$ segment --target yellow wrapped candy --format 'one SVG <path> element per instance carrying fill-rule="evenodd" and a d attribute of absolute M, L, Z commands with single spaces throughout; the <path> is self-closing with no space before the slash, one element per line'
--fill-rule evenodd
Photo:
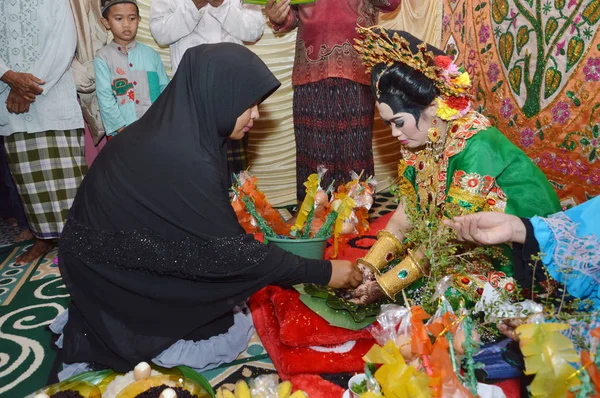
<path fill-rule="evenodd" d="M 429 385 L 429 379 L 427 375 L 419 372 L 412 366 L 407 365 L 398 348 L 391 339 L 382 347 L 378 345 L 374 345 L 362 359 L 366 362 L 382 364 L 374 375 L 380 386 L 385 397 L 409 398 L 430 398 L 432 394 Z M 361 397 L 373 398 L 378 396 L 372 393 L 372 395 L 363 394 Z"/>

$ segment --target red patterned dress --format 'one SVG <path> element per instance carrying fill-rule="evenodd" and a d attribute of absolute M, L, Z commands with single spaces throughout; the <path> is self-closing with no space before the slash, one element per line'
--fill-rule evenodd
<path fill-rule="evenodd" d="M 379 11 L 390 12 L 398 7 L 400 0 L 318 0 L 314 3 L 293 7 L 284 25 L 274 25 L 275 31 L 287 31 L 298 27 L 295 60 L 292 77 L 294 89 L 293 109 L 297 157 L 297 195 L 300 202 L 305 194 L 303 184 L 309 175 L 316 172 L 318 165 L 325 165 L 329 171 L 321 184 L 326 188 L 334 178 L 337 185 L 349 181 L 351 170 L 368 176 L 374 174 L 372 143 L 372 131 L 375 100 L 370 89 L 370 75 L 366 73 L 362 61 L 353 47 L 354 39 L 358 37 L 356 26 L 371 26 L 377 24 Z"/>

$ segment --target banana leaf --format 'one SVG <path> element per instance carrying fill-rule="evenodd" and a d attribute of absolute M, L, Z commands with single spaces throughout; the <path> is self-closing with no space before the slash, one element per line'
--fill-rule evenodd
<path fill-rule="evenodd" d="M 300 299 L 306 306 L 333 326 L 340 327 L 351 330 L 359 330 L 373 323 L 379 313 L 382 302 L 379 301 L 366 306 L 362 306 L 351 303 L 335 295 L 334 291 L 326 287 L 310 284 L 293 286 L 300 292 Z"/>

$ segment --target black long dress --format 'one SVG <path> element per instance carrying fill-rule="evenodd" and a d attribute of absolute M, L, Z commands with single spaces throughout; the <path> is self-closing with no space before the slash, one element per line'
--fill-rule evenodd
<path fill-rule="evenodd" d="M 171 83 L 143 117 L 109 142 L 97 158 L 79 189 L 61 238 L 59 252 L 59 267 L 72 299 L 69 309 L 69 320 L 64 329 L 63 358 L 65 362 L 95 362 L 125 372 L 143 360 L 150 360 L 180 339 L 199 340 L 225 332 L 233 324 L 232 307 L 268 284 L 289 285 L 301 282 L 327 284 L 331 276 L 331 262 L 303 259 L 270 245 L 265 246 L 243 232 L 229 203 L 227 180 L 226 140 L 233 130 L 237 117 L 254 104 L 267 98 L 280 84 L 260 59 L 245 47 L 233 44 L 199 45 L 187 51 Z"/>

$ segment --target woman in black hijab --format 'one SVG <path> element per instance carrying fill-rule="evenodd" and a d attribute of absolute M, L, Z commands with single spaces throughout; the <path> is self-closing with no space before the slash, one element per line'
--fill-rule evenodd
<path fill-rule="evenodd" d="M 61 237 L 59 252 L 59 268 L 72 298 L 63 332 L 63 359 L 66 363 L 93 362 L 108 366 L 118 371 L 128 371 L 141 361 L 156 358 L 162 365 L 173 366 L 183 362 L 193 367 L 206 369 L 235 358 L 246 347 L 252 328 L 237 325 L 243 321 L 239 311 L 234 320 L 233 307 L 269 283 L 287 286 L 303 282 L 345 287 L 358 286 L 362 277 L 355 265 L 346 261 L 310 260 L 298 257 L 271 245 L 263 245 L 244 233 L 229 202 L 227 176 L 226 139 L 241 139 L 258 116 L 257 105 L 277 89 L 280 83 L 258 57 L 243 46 L 224 43 L 191 48 L 186 52 L 173 80 L 144 116 L 111 141 L 99 155 L 80 187 Z M 189 361 L 190 357 L 202 357 L 199 362 Z"/>

